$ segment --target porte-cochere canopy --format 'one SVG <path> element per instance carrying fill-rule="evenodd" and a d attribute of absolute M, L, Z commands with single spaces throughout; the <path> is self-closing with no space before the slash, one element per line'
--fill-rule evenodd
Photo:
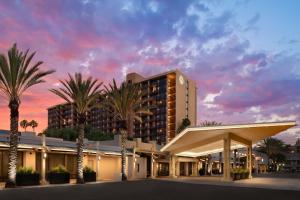
<path fill-rule="evenodd" d="M 225 125 L 206 127 L 191 127 L 187 128 L 179 134 L 161 149 L 162 152 L 169 152 L 174 155 L 183 156 L 195 157 L 223 151 L 224 145 L 223 141 L 229 134 L 231 143 L 230 145 L 230 149 L 235 149 L 240 148 L 245 146 L 249 146 L 268 137 L 273 136 L 279 133 L 297 125 L 295 121 L 290 121 L 286 122 L 279 122 L 261 123 L 243 124 L 229 125 Z"/>

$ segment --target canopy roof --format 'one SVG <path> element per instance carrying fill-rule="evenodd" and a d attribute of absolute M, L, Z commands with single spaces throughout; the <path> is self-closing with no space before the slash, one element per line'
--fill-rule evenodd
<path fill-rule="evenodd" d="M 275 135 L 292 127 L 297 125 L 295 121 L 290 121 L 286 122 L 281 122 L 259 123 L 245 124 L 225 125 L 205 127 L 189 127 L 184 130 L 168 143 L 160 150 L 163 152 L 170 152 L 170 153 L 182 156 L 188 156 L 195 157 L 223 151 L 223 138 L 230 134 L 231 142 L 231 149 L 242 148 L 240 147 L 249 146 L 268 137 L 274 136 Z"/>

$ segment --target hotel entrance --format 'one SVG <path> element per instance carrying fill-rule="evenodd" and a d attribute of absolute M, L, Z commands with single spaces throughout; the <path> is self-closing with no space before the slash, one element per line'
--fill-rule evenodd
<path fill-rule="evenodd" d="M 157 163 L 157 176 L 169 176 L 169 163 L 165 162 L 161 162 Z"/>
<path fill-rule="evenodd" d="M 193 165 L 196 163 L 190 162 L 181 162 L 179 163 L 180 169 L 179 177 L 180 176 L 192 176 L 193 174 Z"/>
<path fill-rule="evenodd" d="M 245 168 L 249 173 L 247 177 L 252 179 L 252 170 L 253 166 L 252 157 L 252 145 L 266 138 L 277 134 L 292 127 L 296 126 L 296 122 L 275 122 L 271 123 L 268 123 L 224 125 L 209 127 L 191 127 L 187 128 L 179 134 L 161 149 L 161 152 L 168 152 L 170 155 L 170 167 L 171 165 L 170 175 L 173 177 L 185 175 L 186 176 L 194 175 L 197 176 L 201 170 L 211 174 L 213 170 L 219 173 L 222 166 L 223 176 L 222 180 L 227 181 L 232 181 L 231 172 L 232 167 L 231 164 L 231 151 L 240 148 L 246 148 Z M 203 156 L 222 152 L 223 158 L 223 164 L 219 161 L 218 165 L 211 162 L 211 159 L 205 159 L 206 163 L 200 167 L 200 158 Z"/>

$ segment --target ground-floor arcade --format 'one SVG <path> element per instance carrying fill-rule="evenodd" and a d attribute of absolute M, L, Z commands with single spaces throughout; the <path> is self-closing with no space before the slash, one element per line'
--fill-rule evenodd
<path fill-rule="evenodd" d="M 143 143 L 138 139 L 134 141 L 127 141 L 126 172 L 129 179 L 142 179 L 150 177 L 152 178 L 165 176 L 174 177 L 184 177 L 188 176 L 195 177 L 201 175 L 200 171 L 204 169 L 204 175 L 217 174 L 223 174 L 223 180 L 231 180 L 231 169 L 238 165 L 234 156 L 235 149 L 242 148 L 246 149 L 244 154 L 245 160 L 243 167 L 248 169 L 251 177 L 252 168 L 256 165 L 252 155 L 252 145 L 259 140 L 272 136 L 291 127 L 296 125 L 295 122 L 283 122 L 279 123 L 271 123 L 205 127 L 194 127 L 188 128 L 179 134 L 159 151 L 155 144 Z M 18 167 L 23 166 L 30 167 L 40 173 L 42 178 L 45 178 L 45 174 L 58 165 L 64 165 L 71 174 L 71 178 L 76 178 L 76 143 L 50 138 L 46 138 L 45 142 L 42 142 L 41 137 L 36 136 L 34 137 L 21 137 L 20 141 L 18 157 Z M 97 173 L 97 180 L 120 180 L 121 176 L 121 168 L 120 145 L 96 145 L 88 141 L 84 153 L 83 165 L 92 168 Z M 8 165 L 8 141 L 0 139 L 0 181 L 6 180 Z M 210 155 L 221 153 L 218 160 L 210 159 Z M 120 141 L 117 136 L 115 141 Z"/>

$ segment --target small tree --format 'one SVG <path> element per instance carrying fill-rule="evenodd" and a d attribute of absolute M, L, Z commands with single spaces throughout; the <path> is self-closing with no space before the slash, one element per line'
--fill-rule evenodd
<path fill-rule="evenodd" d="M 26 131 L 26 130 L 29 125 L 28 121 L 24 119 L 24 121 L 23 119 L 20 123 L 20 125 L 24 130 L 25 133 Z"/>

